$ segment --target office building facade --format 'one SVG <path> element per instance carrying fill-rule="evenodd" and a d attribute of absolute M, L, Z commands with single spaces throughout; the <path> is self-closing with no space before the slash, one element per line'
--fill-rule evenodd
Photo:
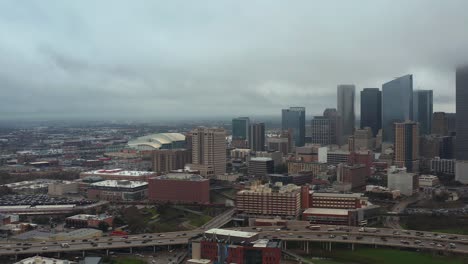
<path fill-rule="evenodd" d="M 413 75 L 405 75 L 382 85 L 382 124 L 383 134 L 382 141 L 388 143 L 394 143 L 394 123 L 400 123 L 409 120 L 413 120 Z"/>
<path fill-rule="evenodd" d="M 420 130 L 421 135 L 426 135 L 431 134 L 432 129 L 433 101 L 433 90 L 415 90 L 413 96 L 413 117 L 414 121 L 419 122 Z"/>
<path fill-rule="evenodd" d="M 379 88 L 365 88 L 360 92 L 361 98 L 361 103 L 360 110 L 361 108 L 360 114 L 361 112 L 360 119 L 360 128 L 363 129 L 370 126 L 374 138 L 382 127 L 382 94 Z"/>
<path fill-rule="evenodd" d="M 216 175 L 223 175 L 226 171 L 226 143 L 225 139 L 226 135 L 225 130 L 221 128 L 197 128 L 192 131 L 192 160 L 191 169 L 195 170 L 199 170 L 201 175 L 206 177 Z"/>
<path fill-rule="evenodd" d="M 341 118 L 336 110 L 337 109 L 325 109 L 323 116 L 316 116 L 312 119 L 311 124 L 311 143 L 315 144 L 319 144 L 324 146 L 331 145 L 341 145 L 342 141 L 342 135 Z"/>
<path fill-rule="evenodd" d="M 338 85 L 337 90 L 337 108 L 338 114 L 341 118 L 342 130 L 344 140 L 349 136 L 353 135 L 355 126 L 355 85 Z M 345 140 L 342 141 L 345 142 Z"/>
<path fill-rule="evenodd" d="M 406 122 L 402 123 L 394 123 L 395 129 L 395 146 L 394 161 L 395 165 L 401 168 L 406 167 L 409 172 L 415 172 L 419 171 L 419 124 L 415 122 Z"/>
<path fill-rule="evenodd" d="M 184 169 L 186 164 L 190 164 L 192 159 L 192 155 L 191 150 L 181 149 L 175 149 L 171 150 L 154 150 L 152 153 L 152 170 L 156 172 L 161 172 L 165 173 L 169 172 L 173 170 Z"/>
<path fill-rule="evenodd" d="M 252 151 L 265 151 L 265 124 L 263 123 L 254 123 L 249 126 L 249 146 Z"/>
<path fill-rule="evenodd" d="M 292 131 L 295 146 L 305 146 L 305 107 L 291 107 L 288 109 L 282 109 L 282 129 L 283 131 L 291 129 Z"/>

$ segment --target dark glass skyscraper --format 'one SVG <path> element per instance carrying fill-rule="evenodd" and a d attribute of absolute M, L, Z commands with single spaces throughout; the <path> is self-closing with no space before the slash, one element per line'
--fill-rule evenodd
<path fill-rule="evenodd" d="M 419 127 L 421 135 L 426 135 L 431 133 L 432 127 L 433 103 L 433 90 L 415 90 L 413 96 L 413 111 L 414 121 L 419 122 Z"/>
<path fill-rule="evenodd" d="M 456 73 L 456 158 L 457 160 L 461 160 L 468 161 L 468 65 L 457 68 Z"/>
<path fill-rule="evenodd" d="M 264 151 L 265 149 L 265 124 L 263 123 L 255 123 L 250 125 L 249 134 L 249 146 L 252 151 Z"/>
<path fill-rule="evenodd" d="M 248 133 L 249 129 L 250 121 L 248 117 L 240 117 L 232 119 L 232 138 L 235 139 L 248 140 Z"/>
<path fill-rule="evenodd" d="M 361 104 L 360 125 L 361 129 L 369 126 L 372 130 L 374 138 L 382 127 L 382 94 L 379 88 L 365 88 L 361 93 Z"/>
<path fill-rule="evenodd" d="M 305 145 L 305 107 L 291 107 L 288 109 L 282 109 L 282 131 L 292 129 L 294 138 L 295 146 L 299 147 Z"/>
<path fill-rule="evenodd" d="M 413 79 L 412 75 L 405 75 L 382 85 L 382 116 L 383 142 L 394 143 L 394 123 L 404 122 L 408 120 L 413 120 Z"/>
<path fill-rule="evenodd" d="M 355 126 L 355 85 L 351 85 L 338 85 L 337 90 L 337 109 L 338 113 L 341 117 L 343 138 L 340 144 L 346 142 L 349 136 L 353 135 Z"/>

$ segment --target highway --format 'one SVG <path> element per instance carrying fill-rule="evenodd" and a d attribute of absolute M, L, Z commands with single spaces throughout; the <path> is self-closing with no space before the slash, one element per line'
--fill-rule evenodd
<path fill-rule="evenodd" d="M 363 244 L 375 246 L 385 246 L 403 248 L 415 248 L 423 250 L 449 251 L 455 253 L 468 254 L 468 236 L 444 234 L 438 234 L 430 232 L 421 232 L 409 230 L 398 230 L 382 228 L 376 229 L 366 229 L 370 232 L 361 232 L 358 227 L 342 227 L 321 225 L 319 230 L 311 230 L 306 227 L 297 225 L 286 228 L 276 227 L 265 227 L 255 228 L 251 227 L 233 228 L 229 229 L 253 232 L 259 232 L 260 238 L 281 239 L 285 250 L 289 241 L 297 241 L 304 242 L 304 249 L 309 247 L 309 242 L 323 242 L 330 251 L 333 243 L 346 243 L 354 247 L 355 244 Z M 201 228 L 197 230 L 176 232 L 130 235 L 126 237 L 103 237 L 85 240 L 76 240 L 37 242 L 16 242 L 0 243 L 0 255 L 13 255 L 68 252 L 75 251 L 83 251 L 101 250 L 106 251 L 127 248 L 131 253 L 134 247 L 149 247 L 187 244 L 190 238 L 204 232 Z M 60 243 L 66 243 L 70 246 L 64 249 Z"/>
<path fill-rule="evenodd" d="M 55 253 L 75 251 L 104 250 L 120 249 L 125 248 L 130 250 L 135 247 L 141 247 L 162 246 L 188 244 L 188 239 L 203 232 L 201 231 L 184 231 L 182 232 L 176 232 L 134 235 L 123 237 L 102 237 L 90 239 L 69 240 L 57 241 L 29 242 L 19 242 L 0 243 L 0 255 L 38 254 L 39 253 Z M 69 247 L 62 247 L 61 243 L 67 243 Z"/>

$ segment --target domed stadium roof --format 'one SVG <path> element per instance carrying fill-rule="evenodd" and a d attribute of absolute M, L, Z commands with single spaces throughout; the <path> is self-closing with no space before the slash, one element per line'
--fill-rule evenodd
<path fill-rule="evenodd" d="M 159 133 L 157 134 L 152 134 L 140 137 L 130 141 L 127 143 L 130 148 L 141 150 L 151 150 L 160 149 L 164 145 L 171 144 L 174 142 L 185 141 L 185 135 L 178 133 Z"/>

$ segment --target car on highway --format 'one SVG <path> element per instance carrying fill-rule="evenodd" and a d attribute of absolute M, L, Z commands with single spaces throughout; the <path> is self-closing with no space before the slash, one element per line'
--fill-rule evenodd
<path fill-rule="evenodd" d="M 42 247 L 42 250 L 47 250 L 49 248 L 47 247 Z"/>
<path fill-rule="evenodd" d="M 328 238 L 335 238 L 336 236 L 332 234 L 328 236 L 330 237 Z"/>

